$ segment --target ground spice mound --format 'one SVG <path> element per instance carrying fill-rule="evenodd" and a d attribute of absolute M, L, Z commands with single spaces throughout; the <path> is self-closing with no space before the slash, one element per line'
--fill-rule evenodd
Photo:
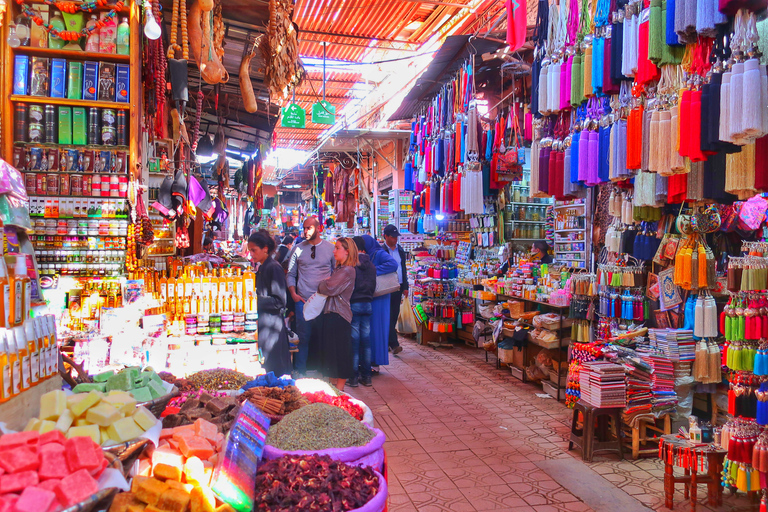
<path fill-rule="evenodd" d="M 317 451 L 332 448 L 345 448 L 365 445 L 373 439 L 375 433 L 370 429 L 343 409 L 323 403 L 319 403 L 306 406 L 286 416 L 277 424 L 270 428 L 266 443 L 276 448 L 287 451 Z"/>

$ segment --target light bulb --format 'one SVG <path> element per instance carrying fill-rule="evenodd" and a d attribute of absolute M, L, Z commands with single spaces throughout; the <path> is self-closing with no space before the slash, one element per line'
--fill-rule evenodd
<path fill-rule="evenodd" d="M 162 34 L 161 29 L 154 16 L 151 10 L 148 9 L 146 12 L 146 20 L 144 30 L 144 34 L 148 39 L 152 40 L 156 40 L 160 38 Z"/>
<path fill-rule="evenodd" d="M 16 33 L 16 29 L 15 25 L 9 27 L 9 33 L 7 39 L 7 43 L 10 47 L 15 48 L 19 47 L 21 43 L 20 39 Z"/>

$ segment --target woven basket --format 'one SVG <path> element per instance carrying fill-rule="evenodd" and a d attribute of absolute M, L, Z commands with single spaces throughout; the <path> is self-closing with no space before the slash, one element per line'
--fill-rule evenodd
<path fill-rule="evenodd" d="M 148 402 L 139 402 L 137 405 L 146 407 L 156 418 L 159 418 L 166 408 L 170 400 L 180 395 L 180 391 L 178 387 L 174 386 L 174 390 L 170 393 Z"/>

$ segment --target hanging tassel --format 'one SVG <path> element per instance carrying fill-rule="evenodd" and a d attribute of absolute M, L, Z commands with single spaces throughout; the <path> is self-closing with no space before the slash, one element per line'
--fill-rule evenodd
<path fill-rule="evenodd" d="M 583 94 L 585 98 L 593 97 L 592 76 L 593 49 L 591 45 L 587 45 L 584 51 L 584 56 L 583 60 L 582 73 Z"/>
<path fill-rule="evenodd" d="M 543 115 L 548 115 L 548 90 L 549 86 L 547 74 L 548 74 L 549 65 L 542 65 L 542 67 L 539 79 L 539 112 Z"/>
<path fill-rule="evenodd" d="M 659 141 L 658 148 L 658 164 L 659 168 L 658 173 L 662 175 L 666 176 L 671 174 L 670 159 L 672 130 L 671 121 L 671 112 L 667 110 L 659 111 L 658 136 Z"/>
<path fill-rule="evenodd" d="M 654 110 L 651 115 L 650 130 L 650 135 L 649 140 L 651 148 L 659 148 L 661 143 L 659 138 L 660 134 L 659 132 L 660 112 L 656 110 Z M 659 151 L 654 150 L 649 153 L 648 171 L 658 173 L 662 170 L 659 161 Z"/>
<path fill-rule="evenodd" d="M 742 132 L 748 137 L 752 139 L 760 138 L 763 134 L 763 112 L 766 106 L 761 104 L 762 98 L 764 93 L 762 90 L 762 78 L 758 59 L 754 58 L 747 60 L 744 64 L 742 104 L 742 110 L 743 114 L 742 123 Z"/>
<path fill-rule="evenodd" d="M 726 71 L 722 76 L 720 94 L 720 113 L 719 140 L 725 142 L 732 142 L 730 122 L 730 113 L 731 79 L 732 75 L 731 71 Z"/>
<path fill-rule="evenodd" d="M 744 80 L 744 63 L 736 62 L 732 68 L 732 74 L 730 84 L 729 113 L 730 117 L 729 122 L 730 130 L 729 137 L 736 145 L 744 145 L 746 142 L 742 140 L 745 134 L 742 129 L 743 125 L 743 119 L 742 100 Z"/>
<path fill-rule="evenodd" d="M 701 150 L 701 131 L 702 127 L 701 122 L 701 96 L 702 94 L 700 90 L 692 90 L 690 94 L 689 131 L 688 129 L 689 140 L 688 144 L 689 156 L 692 162 L 701 162 L 707 159 Z"/>
<path fill-rule="evenodd" d="M 679 151 L 679 136 L 680 132 L 679 113 L 679 106 L 675 105 L 670 110 L 671 117 L 670 122 L 671 131 L 670 138 L 670 148 L 669 157 L 670 173 L 680 173 L 684 168 L 684 160 Z"/>

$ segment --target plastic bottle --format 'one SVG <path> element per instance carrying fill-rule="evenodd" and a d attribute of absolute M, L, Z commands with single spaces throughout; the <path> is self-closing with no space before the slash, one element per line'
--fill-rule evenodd
<path fill-rule="evenodd" d="M 99 30 L 97 27 L 97 22 L 98 20 L 96 15 L 92 14 L 89 21 L 87 22 L 86 27 L 88 29 L 93 29 L 90 33 L 87 38 L 85 51 L 90 52 L 99 53 L 99 42 L 100 38 L 99 34 Z"/>
<path fill-rule="evenodd" d="M 6 327 L 14 327 L 22 325 L 28 316 L 29 306 L 29 302 L 31 295 L 31 282 L 27 275 L 26 254 L 20 254 L 15 257 L 14 271 L 10 277 L 11 299 L 10 325 Z"/>
<path fill-rule="evenodd" d="M 0 327 L 10 327 L 10 284 L 8 277 L 6 262 L 4 258 L 0 258 Z"/>
<path fill-rule="evenodd" d="M 20 387 L 21 391 L 28 390 L 31 386 L 31 375 L 30 356 L 28 350 L 24 328 L 20 326 L 16 326 L 12 330 L 15 341 L 16 348 L 20 365 L 20 370 L 21 380 Z"/>
<path fill-rule="evenodd" d="M 50 21 L 49 26 L 59 31 L 66 31 L 66 25 L 60 11 L 56 11 Z M 61 49 L 68 43 L 59 37 L 49 33 L 49 42 L 48 47 L 54 49 Z"/>
<path fill-rule="evenodd" d="M 43 329 L 43 317 L 35 317 L 31 319 L 34 335 L 37 341 L 37 346 L 39 355 L 38 359 L 39 373 L 39 380 L 42 381 L 46 380 L 51 376 L 48 371 L 49 349 L 46 337 L 45 337 Z"/>
<path fill-rule="evenodd" d="M 40 355 L 38 342 L 34 327 L 34 319 L 30 319 L 24 323 L 23 327 L 25 335 L 30 366 L 30 382 L 31 386 L 36 386 L 40 381 Z"/>
<path fill-rule="evenodd" d="M 124 55 L 130 55 L 130 27 L 128 23 L 128 17 L 123 17 L 121 22 L 117 28 L 117 54 Z"/>
<path fill-rule="evenodd" d="M 21 362 L 19 358 L 14 333 L 12 329 L 5 329 L 7 340 L 9 363 L 11 370 L 12 392 L 12 397 L 20 394 L 22 387 L 21 388 L 22 383 Z"/>
<path fill-rule="evenodd" d="M 9 360 L 9 352 L 4 328 L 0 332 L 0 403 L 8 401 L 13 395 L 13 384 L 11 375 L 11 366 Z"/>

